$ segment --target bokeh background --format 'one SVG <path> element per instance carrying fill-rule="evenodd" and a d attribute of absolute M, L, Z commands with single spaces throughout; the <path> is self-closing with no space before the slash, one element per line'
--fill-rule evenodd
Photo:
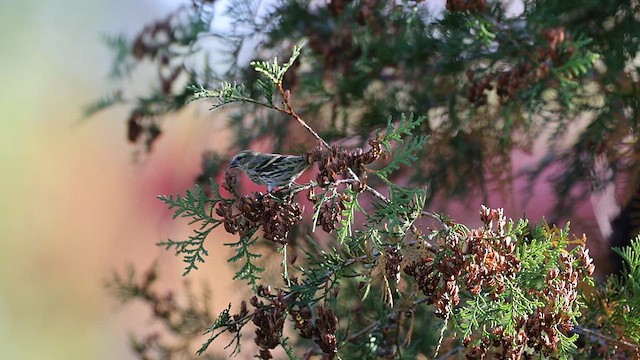
<path fill-rule="evenodd" d="M 105 291 L 104 284 L 113 271 L 122 271 L 130 263 L 143 270 L 158 260 L 164 287 L 179 288 L 183 266 L 178 258 L 153 244 L 159 240 L 183 237 L 188 230 L 184 223 L 171 221 L 171 213 L 154 197 L 159 194 L 179 193 L 191 186 L 198 171 L 202 150 L 213 145 L 225 146 L 223 121 L 214 121 L 214 115 L 199 110 L 166 120 L 167 132 L 158 143 L 152 156 L 134 158 L 136 149 L 127 143 L 125 126 L 126 110 L 108 110 L 88 119 L 82 120 L 83 107 L 115 88 L 108 76 L 113 55 L 102 41 L 102 36 L 123 33 L 132 38 L 146 23 L 165 15 L 177 6 L 178 1 L 140 0 L 79 1 L 75 0 L 23 1 L 2 0 L 0 4 L 0 222 L 0 359 L 133 359 L 127 344 L 130 332 L 144 334 L 150 325 L 150 311 L 142 306 L 123 307 Z M 205 281 L 215 280 L 213 307 L 219 312 L 229 301 L 231 272 L 222 259 L 228 254 L 212 252 L 210 260 L 189 280 L 196 284 Z M 152 74 L 142 69 L 125 83 L 127 87 L 145 89 Z"/>
<path fill-rule="evenodd" d="M 0 265 L 0 359 L 131 359 L 127 338 L 130 333 L 145 333 L 151 325 L 149 311 L 142 306 L 120 307 L 103 286 L 112 271 L 121 271 L 130 263 L 143 270 L 158 260 L 164 287 L 177 288 L 181 282 L 182 264 L 179 259 L 153 244 L 162 239 L 184 237 L 189 229 L 181 222 L 172 221 L 170 212 L 155 197 L 159 194 L 181 193 L 192 185 L 199 168 L 202 150 L 216 147 L 224 148 L 228 144 L 224 117 L 197 107 L 164 123 L 165 132 L 151 156 L 134 157 L 137 149 L 127 143 L 125 125 L 126 109 L 111 109 L 88 119 L 82 120 L 83 107 L 116 87 L 108 79 L 112 54 L 102 41 L 102 36 L 123 33 L 131 37 L 151 20 L 164 16 L 177 6 L 178 1 L 140 0 L 81 1 L 77 0 L 20 1 L 2 0 L 0 4 Z M 194 283 L 215 282 L 212 305 L 216 314 L 239 295 L 231 283 L 232 271 L 226 265 L 227 252 L 220 247 L 213 249 L 207 262 L 189 278 Z M 598 238 L 609 214 L 606 199 L 585 199 L 574 219 L 573 230 Z M 522 216 L 517 204 L 504 203 L 502 199 L 475 199 L 454 203 L 440 198 L 441 209 L 472 226 L 480 204 L 518 208 L 518 213 L 508 212 L 510 216 Z M 554 201 L 542 195 L 551 193 L 542 184 L 536 197 L 526 206 L 526 214 L 535 220 L 548 212 Z M 152 74 L 143 70 L 127 81 L 126 88 L 145 89 Z M 606 244 L 590 243 L 594 255 L 606 253 Z M 519 167 L 536 160 L 515 153 Z"/>

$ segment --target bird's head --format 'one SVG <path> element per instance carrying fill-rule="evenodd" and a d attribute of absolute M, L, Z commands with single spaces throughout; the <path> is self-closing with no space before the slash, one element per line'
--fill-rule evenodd
<path fill-rule="evenodd" d="M 239 169 L 244 170 L 246 165 L 247 164 L 259 153 L 252 151 L 248 150 L 244 150 L 235 155 L 233 159 L 231 161 L 228 167 L 230 169 L 237 168 L 241 168 Z"/>

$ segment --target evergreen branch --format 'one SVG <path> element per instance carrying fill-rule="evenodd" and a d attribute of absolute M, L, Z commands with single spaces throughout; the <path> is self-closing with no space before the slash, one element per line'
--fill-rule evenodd
<path fill-rule="evenodd" d="M 640 270 L 640 235 L 631 241 L 630 246 L 623 248 L 613 248 L 613 251 L 622 257 L 626 264 L 625 272 L 629 275 L 629 280 L 639 280 Z"/>
<path fill-rule="evenodd" d="M 427 118 L 426 116 L 420 116 L 416 118 L 412 112 L 408 118 L 403 112 L 396 126 L 393 121 L 393 118 L 390 116 L 387 121 L 386 133 L 380 137 L 380 141 L 385 147 L 388 153 L 391 154 L 391 142 L 394 141 L 403 142 L 403 138 L 407 136 L 412 136 L 417 127 L 421 125 Z"/>
<path fill-rule="evenodd" d="M 262 74 L 270 80 L 273 85 L 282 87 L 282 82 L 284 75 L 289 69 L 300 55 L 303 43 L 299 43 L 301 44 L 294 46 L 292 55 L 287 62 L 281 66 L 277 63 L 279 62 L 276 56 L 271 64 L 267 61 L 253 61 L 249 64 L 254 68 L 254 70 Z"/>
<path fill-rule="evenodd" d="M 109 76 L 115 79 L 121 78 L 130 74 L 135 65 L 130 59 L 130 55 L 132 52 L 132 47 L 124 34 L 112 35 L 103 35 L 102 37 L 104 42 L 113 52 L 115 54 L 111 70 Z"/>
<path fill-rule="evenodd" d="M 212 334 L 200 348 L 196 353 L 197 355 L 201 355 L 217 337 L 225 332 L 223 331 L 216 333 L 215 334 L 215 330 L 224 327 L 228 327 L 231 318 L 230 314 L 231 304 L 229 304 L 227 308 L 220 313 L 216 319 L 213 325 L 212 325 L 206 330 L 204 334 Z"/>
<path fill-rule="evenodd" d="M 636 343 L 640 343 L 640 235 L 630 242 L 632 243 L 628 247 L 624 248 L 613 248 L 613 251 L 620 255 L 625 262 L 625 266 L 622 275 L 617 279 L 618 285 L 615 287 L 619 293 L 619 303 L 615 304 L 612 318 L 621 322 L 625 329 L 624 333 Z"/>
<path fill-rule="evenodd" d="M 399 169 L 401 164 L 408 165 L 414 164 L 418 159 L 416 153 L 422 149 L 429 139 L 429 135 L 419 135 L 407 142 L 403 142 L 401 146 L 396 147 L 394 155 L 391 162 L 384 168 L 376 171 L 375 174 L 385 179 L 393 172 Z"/>
<path fill-rule="evenodd" d="M 369 215 L 370 223 L 375 225 L 380 224 L 385 224 L 385 232 L 395 239 L 402 239 L 408 230 L 414 228 L 414 223 L 422 213 L 426 202 L 426 190 L 422 189 L 406 189 L 389 183 L 390 194 L 388 200 L 374 204 L 375 211 L 373 215 Z"/>
<path fill-rule="evenodd" d="M 135 298 L 140 292 L 140 288 L 135 280 L 135 269 L 130 263 L 126 269 L 125 275 L 123 276 L 116 272 L 113 273 L 111 278 L 106 282 L 105 287 L 112 292 L 114 297 L 115 297 L 123 303 L 125 303 Z"/>
<path fill-rule="evenodd" d="M 251 231 L 240 239 L 238 242 L 232 243 L 225 243 L 224 245 L 234 248 L 236 254 L 229 259 L 229 262 L 236 262 L 242 260 L 244 261 L 243 265 L 236 273 L 233 278 L 233 280 L 239 279 L 247 281 L 249 285 L 255 286 L 260 278 L 258 274 L 265 271 L 264 269 L 254 264 L 254 260 L 263 256 L 258 253 L 254 253 L 250 251 L 250 247 L 254 245 L 257 242 L 258 238 L 250 239 L 257 230 L 257 228 Z"/>
<path fill-rule="evenodd" d="M 563 359 L 571 356 L 576 348 L 577 336 L 565 336 L 562 330 L 573 324 L 584 306 L 580 301 L 566 302 L 566 296 L 575 292 L 575 284 L 568 286 L 566 279 L 569 275 L 558 270 L 579 265 L 578 260 L 567 254 L 568 238 L 568 226 L 563 229 L 551 228 L 545 224 L 539 225 L 532 233 L 531 246 L 527 247 L 523 237 L 526 232 L 526 221 L 506 222 L 504 218 L 485 212 L 484 228 L 485 234 L 478 238 L 475 232 L 464 231 L 468 234 L 465 240 L 449 250 L 441 250 L 435 257 L 435 264 L 444 261 L 470 246 L 477 246 L 478 241 L 486 241 L 485 245 L 488 252 L 515 251 L 519 259 L 510 265 L 503 264 L 500 268 L 499 283 L 499 295 L 488 289 L 471 287 L 469 292 L 461 292 L 460 297 L 465 299 L 459 310 L 454 310 L 454 323 L 465 339 L 474 336 L 478 338 L 500 339 L 512 337 L 523 329 L 523 319 L 530 319 L 544 312 L 557 313 L 556 319 L 544 325 L 546 334 L 557 336 L 553 352 Z M 476 255 L 477 249 L 470 252 L 469 261 L 480 266 L 490 265 Z M 580 282 L 585 282 L 589 276 L 588 269 L 583 272 L 579 272 Z M 503 247 L 506 239 L 516 247 Z M 494 225 L 488 221 L 493 216 Z M 587 259 L 588 255 L 584 253 L 583 261 Z M 494 228 L 495 224 L 500 224 L 498 229 Z M 468 281 L 466 286 L 473 286 Z"/>
<path fill-rule="evenodd" d="M 122 96 L 122 91 L 115 91 L 110 94 L 104 96 L 92 103 L 86 106 L 83 110 L 83 118 L 88 118 L 105 109 L 117 104 L 121 104 L 125 102 Z"/>
<path fill-rule="evenodd" d="M 244 86 L 230 83 L 223 83 L 222 88 L 215 90 L 206 89 L 200 85 L 191 85 L 188 89 L 192 92 L 191 101 L 211 98 L 215 99 L 219 102 L 210 108 L 215 109 L 228 104 L 239 102 L 245 102 L 270 108 L 274 108 L 270 100 L 269 103 L 264 103 L 256 100 L 248 96 L 244 95 Z"/>
<path fill-rule="evenodd" d="M 273 98 L 276 88 L 276 87 L 273 82 L 268 82 L 258 78 L 257 82 L 258 88 L 261 90 L 262 94 L 265 98 L 270 106 L 273 107 Z"/>
<path fill-rule="evenodd" d="M 284 299 L 296 300 L 300 305 L 311 306 L 320 300 L 325 296 L 315 297 L 316 292 L 324 289 L 326 294 L 329 290 L 325 285 L 328 280 L 333 277 L 338 278 L 348 267 L 361 261 L 369 260 L 369 256 L 362 256 L 358 258 L 350 258 L 344 259 L 335 253 L 329 253 L 322 251 L 322 259 L 319 261 L 312 261 L 320 266 L 319 267 L 306 269 L 299 268 L 304 278 L 300 284 L 292 284 Z M 313 260 L 311 254 L 306 252 L 309 260 Z"/>
<path fill-rule="evenodd" d="M 292 194 L 296 194 L 309 189 L 314 188 L 320 186 L 314 181 L 309 181 L 308 183 L 293 187 L 292 186 L 291 192 Z M 334 184 L 337 186 L 344 184 L 351 184 L 359 181 L 355 179 L 337 179 Z"/>
<path fill-rule="evenodd" d="M 155 243 L 159 246 L 164 246 L 167 250 L 175 247 L 176 255 L 183 254 L 183 262 L 188 263 L 182 275 L 184 276 L 188 274 L 193 270 L 198 270 L 196 263 L 204 263 L 204 257 L 209 255 L 204 246 L 204 242 L 209 233 L 215 227 L 210 227 L 203 230 L 194 230 L 195 234 L 190 236 L 187 240 L 181 241 L 176 241 L 169 239 Z"/>
<path fill-rule="evenodd" d="M 632 348 L 636 351 L 640 351 L 640 345 L 636 343 L 630 342 L 622 338 L 614 338 L 605 335 L 595 330 L 590 329 L 579 326 L 575 326 L 572 330 L 574 333 L 583 335 L 600 340 L 606 344 L 621 344 L 628 347 Z"/>
<path fill-rule="evenodd" d="M 218 192 L 218 185 L 212 182 L 215 194 L 213 198 L 208 198 L 206 194 L 199 185 L 195 185 L 194 190 L 186 190 L 186 196 L 176 195 L 159 195 L 157 198 L 168 205 L 170 210 L 175 208 L 173 216 L 174 219 L 178 217 L 189 218 L 194 219 L 189 223 L 203 222 L 203 227 L 211 223 L 215 227 L 221 224 L 220 220 L 213 218 L 211 210 L 219 201 L 223 201 Z"/>
<path fill-rule="evenodd" d="M 314 130 L 294 111 L 290 101 L 290 93 L 287 91 L 285 91 L 281 84 L 277 85 L 277 89 L 283 98 L 283 102 L 285 106 L 284 109 L 277 107 L 273 108 L 280 112 L 291 116 L 304 128 L 319 142 L 327 149 L 330 151 L 331 147 L 327 141 L 320 137 L 318 133 Z M 372 194 L 379 199 L 386 202 L 386 198 L 380 192 L 366 184 L 365 186 L 366 191 Z M 347 170 L 350 177 L 354 180 L 359 181 L 358 177 L 352 169 L 348 168 Z"/>
<path fill-rule="evenodd" d="M 217 184 L 212 181 L 212 185 L 214 194 L 214 198 L 208 198 L 200 186 L 196 185 L 193 191 L 187 190 L 185 196 L 178 195 L 158 196 L 158 199 L 169 205 L 169 209 L 174 209 L 173 219 L 180 217 L 192 219 L 188 224 L 200 223 L 199 228 L 194 230 L 194 235 L 190 235 L 187 240 L 181 241 L 176 241 L 169 239 L 165 241 L 158 242 L 157 245 L 165 247 L 166 250 L 174 248 L 177 254 L 184 254 L 183 262 L 187 263 L 183 276 L 189 274 L 191 270 L 199 269 L 195 263 L 204 263 L 204 256 L 208 256 L 208 252 L 205 247 L 204 243 L 207 237 L 212 230 L 222 224 L 222 221 L 213 217 L 211 212 L 214 206 L 220 201 L 227 201 L 222 199 L 219 193 Z"/>
<path fill-rule="evenodd" d="M 593 64 L 601 57 L 597 54 L 593 53 L 588 55 L 580 56 L 574 56 L 565 63 L 559 66 L 552 68 L 551 72 L 559 78 L 569 82 L 573 79 L 578 79 L 582 76 L 588 73 Z"/>
<path fill-rule="evenodd" d="M 206 351 L 213 341 L 225 332 L 230 332 L 235 335 L 229 344 L 225 348 L 230 347 L 234 342 L 235 344 L 233 354 L 239 353 L 240 349 L 240 340 L 242 333 L 240 330 L 252 319 L 253 314 L 245 313 L 241 313 L 240 316 L 231 316 L 230 312 L 231 304 L 229 304 L 227 308 L 222 311 L 211 326 L 206 330 L 204 334 L 212 334 L 201 346 L 197 351 L 196 354 L 200 356 Z M 221 331 L 215 332 L 220 329 Z"/>

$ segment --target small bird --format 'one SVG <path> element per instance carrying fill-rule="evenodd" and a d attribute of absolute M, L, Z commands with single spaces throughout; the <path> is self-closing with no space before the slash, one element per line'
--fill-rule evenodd
<path fill-rule="evenodd" d="M 240 168 L 254 183 L 268 186 L 268 192 L 272 192 L 274 188 L 283 186 L 287 187 L 307 169 L 309 165 L 304 156 L 287 155 L 263 153 L 246 150 L 235 155 L 228 167 L 228 169 Z"/>

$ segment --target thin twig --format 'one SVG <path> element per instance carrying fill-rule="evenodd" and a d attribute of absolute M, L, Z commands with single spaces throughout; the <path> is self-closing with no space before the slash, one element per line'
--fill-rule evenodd
<path fill-rule="evenodd" d="M 380 326 L 380 321 L 375 321 L 366 327 L 355 333 L 351 335 L 343 341 L 346 342 L 351 342 L 358 338 L 359 337 Z"/>
<path fill-rule="evenodd" d="M 463 350 L 464 350 L 464 347 L 460 346 L 456 346 L 458 347 L 455 347 L 446 353 L 437 358 L 436 360 L 444 360 L 450 357 Z"/>
<path fill-rule="evenodd" d="M 640 345 L 633 343 L 623 339 L 614 339 L 599 332 L 589 329 L 577 326 L 572 329 L 573 332 L 590 337 L 605 341 L 605 342 L 615 344 L 622 344 L 632 348 L 636 350 L 636 351 L 640 350 Z"/>
<path fill-rule="evenodd" d="M 314 130 L 294 111 L 290 103 L 290 96 L 288 92 L 283 88 L 282 84 L 277 84 L 277 88 L 283 98 L 284 109 L 275 107 L 275 109 L 285 114 L 292 116 L 295 120 L 315 137 L 324 146 L 328 149 L 331 149 L 331 146 L 324 139 L 320 137 L 318 133 Z"/>
<path fill-rule="evenodd" d="M 319 184 L 313 181 L 310 181 L 310 182 L 304 185 L 300 185 L 292 188 L 291 193 L 292 194 L 296 194 L 300 192 L 314 187 L 319 186 Z M 353 183 L 357 182 L 359 180 L 353 179 L 339 179 L 332 183 L 337 186 L 342 184 Z"/>

